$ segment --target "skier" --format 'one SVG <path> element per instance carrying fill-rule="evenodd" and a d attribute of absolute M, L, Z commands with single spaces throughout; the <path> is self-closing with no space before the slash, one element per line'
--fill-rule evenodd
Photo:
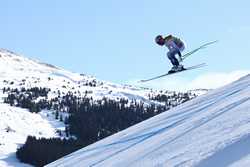
<path fill-rule="evenodd" d="M 157 37 L 156 35 L 155 41 L 158 45 L 163 46 L 165 45 L 169 50 L 169 53 L 168 51 L 167 56 L 171 62 L 173 66 L 169 73 L 171 73 L 179 71 L 184 70 L 183 64 L 182 66 L 179 61 L 183 61 L 182 60 L 182 56 L 181 53 L 185 48 L 184 42 L 183 42 L 178 38 L 171 35 L 166 36 L 165 39 L 162 35 L 158 35 Z M 174 56 L 177 54 L 178 54 L 179 58 L 179 60 Z"/>

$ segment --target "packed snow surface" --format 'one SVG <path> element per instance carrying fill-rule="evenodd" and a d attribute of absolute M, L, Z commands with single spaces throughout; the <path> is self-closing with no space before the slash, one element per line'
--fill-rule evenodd
<path fill-rule="evenodd" d="M 130 166 L 157 167 L 172 167 L 176 166 L 180 167 L 203 166 L 218 166 L 222 167 L 227 166 L 235 167 L 244 166 L 250 166 L 250 110 L 250 74 L 239 80 L 194 99 L 143 122 L 75 152 L 46 166 L 49 167 L 59 166 L 68 167 L 77 166 L 109 167 L 113 166 L 126 167 Z"/>

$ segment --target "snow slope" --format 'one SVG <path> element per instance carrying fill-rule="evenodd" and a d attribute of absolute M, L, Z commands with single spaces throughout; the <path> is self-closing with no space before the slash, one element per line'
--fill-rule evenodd
<path fill-rule="evenodd" d="M 110 167 L 113 166 L 126 167 L 131 166 L 135 167 L 137 166 L 150 167 L 154 166 L 161 167 L 170 167 L 177 166 L 181 167 L 200 166 L 218 167 L 230 166 L 234 167 L 245 166 L 250 166 L 250 96 L 250 74 L 238 80 L 221 88 L 215 90 L 169 110 L 148 120 L 127 129 L 98 142 L 84 148 L 58 160 L 46 166 L 48 167 L 61 166 L 66 167 L 73 166 L 77 167 L 86 166 Z"/>
<path fill-rule="evenodd" d="M 54 137 L 59 137 L 56 133 L 56 127 L 54 126 L 48 121 L 38 114 L 31 113 L 25 109 L 15 108 L 17 107 L 12 107 L 6 104 L 0 103 L 0 167 L 10 167 L 12 166 L 27 167 L 30 165 L 22 164 L 16 159 L 15 154 L 16 150 L 20 145 L 24 144 L 28 135 L 39 137 L 43 137 L 47 138 Z"/>

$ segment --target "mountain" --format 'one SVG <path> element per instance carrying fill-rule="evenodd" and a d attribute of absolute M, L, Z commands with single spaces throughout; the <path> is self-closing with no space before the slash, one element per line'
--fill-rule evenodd
<path fill-rule="evenodd" d="M 87 95 L 95 99 L 101 99 L 104 97 L 111 99 L 118 99 L 123 98 L 131 100 L 136 99 L 144 102 L 148 104 L 152 104 L 152 100 L 149 100 L 149 96 L 155 96 L 162 93 L 162 91 L 154 90 L 146 88 L 132 86 L 130 85 L 121 85 L 99 80 L 92 76 L 84 74 L 74 73 L 55 66 L 50 64 L 44 63 L 37 60 L 33 60 L 10 51 L 4 49 L 0 49 L 0 88 L 7 87 L 20 89 L 22 87 L 27 88 L 38 87 L 47 88 L 51 89 L 50 98 L 57 96 L 59 91 L 65 94 L 70 91 L 75 95 L 82 97 Z M 176 92 L 170 91 L 165 91 L 164 94 L 171 95 Z M 195 96 L 195 91 L 191 93 Z"/>
<path fill-rule="evenodd" d="M 161 91 L 127 85 L 121 85 L 99 80 L 92 76 L 71 72 L 47 63 L 40 62 L 4 49 L 0 49 L 0 126 L 0 167 L 15 166 L 19 166 L 26 167 L 30 165 L 20 163 L 15 157 L 15 153 L 16 149 L 23 145 L 28 135 L 39 137 L 40 138 L 62 137 L 57 133 L 65 131 L 65 124 L 55 119 L 55 111 L 45 109 L 38 113 L 31 113 L 28 109 L 20 108 L 15 101 L 13 106 L 4 103 L 4 101 L 10 92 L 5 90 L 19 90 L 19 93 L 15 93 L 20 95 L 24 89 L 30 89 L 35 87 L 46 88 L 48 91 L 48 97 L 37 97 L 32 101 L 37 102 L 42 99 L 50 100 L 53 99 L 58 98 L 70 92 L 75 96 L 80 97 L 87 97 L 92 98 L 95 100 L 106 98 L 119 101 L 119 99 L 126 99 L 130 101 L 137 101 L 142 102 L 146 105 L 164 105 L 164 100 L 160 102 L 156 100 L 168 97 L 168 103 L 175 106 L 183 102 L 183 94 L 176 96 L 176 92 L 170 91 Z M 193 93 L 188 93 L 188 96 L 192 98 L 196 96 L 194 91 Z M 29 93 L 34 94 L 34 92 L 27 92 Z M 179 96 L 181 98 L 175 98 Z"/>
<path fill-rule="evenodd" d="M 84 166 L 96 166 L 100 167 L 107 166 L 116 166 L 123 167 L 131 166 L 135 167 L 137 166 L 150 167 L 155 166 L 159 167 L 168 166 L 189 167 L 193 166 L 204 167 L 223 167 L 228 166 L 235 167 L 250 166 L 250 74 L 228 85 L 209 92 L 192 100 L 180 105 L 154 117 L 129 128 L 86 147 L 54 162 L 45 167 L 63 166 L 64 167 L 73 166 L 77 167 Z"/>
<path fill-rule="evenodd" d="M 102 81 L 99 81 L 94 77 L 82 74 L 74 73 L 68 71 L 58 67 L 45 63 L 36 60 L 32 60 L 23 56 L 21 56 L 10 51 L 1 49 L 0 52 L 0 81 L 1 87 L 10 86 L 14 88 L 21 87 L 31 88 L 32 87 L 44 87 L 49 88 L 56 93 L 58 90 L 65 93 L 71 91 L 80 96 L 84 96 L 87 90 L 89 95 L 95 98 L 101 98 L 104 96 L 109 96 L 109 98 L 114 98 L 123 96 L 129 98 L 138 98 L 146 100 L 144 97 L 146 91 L 130 86 L 123 86 Z"/>

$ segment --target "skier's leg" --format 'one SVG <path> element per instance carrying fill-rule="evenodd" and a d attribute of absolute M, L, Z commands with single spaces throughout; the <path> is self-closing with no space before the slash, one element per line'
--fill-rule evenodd
<path fill-rule="evenodd" d="M 177 51 L 178 56 L 179 56 L 181 59 L 182 55 L 180 51 Z"/>
<path fill-rule="evenodd" d="M 177 51 L 169 51 L 167 54 L 167 55 L 173 66 L 179 66 L 179 62 L 176 58 L 175 56 L 176 52 Z"/>

